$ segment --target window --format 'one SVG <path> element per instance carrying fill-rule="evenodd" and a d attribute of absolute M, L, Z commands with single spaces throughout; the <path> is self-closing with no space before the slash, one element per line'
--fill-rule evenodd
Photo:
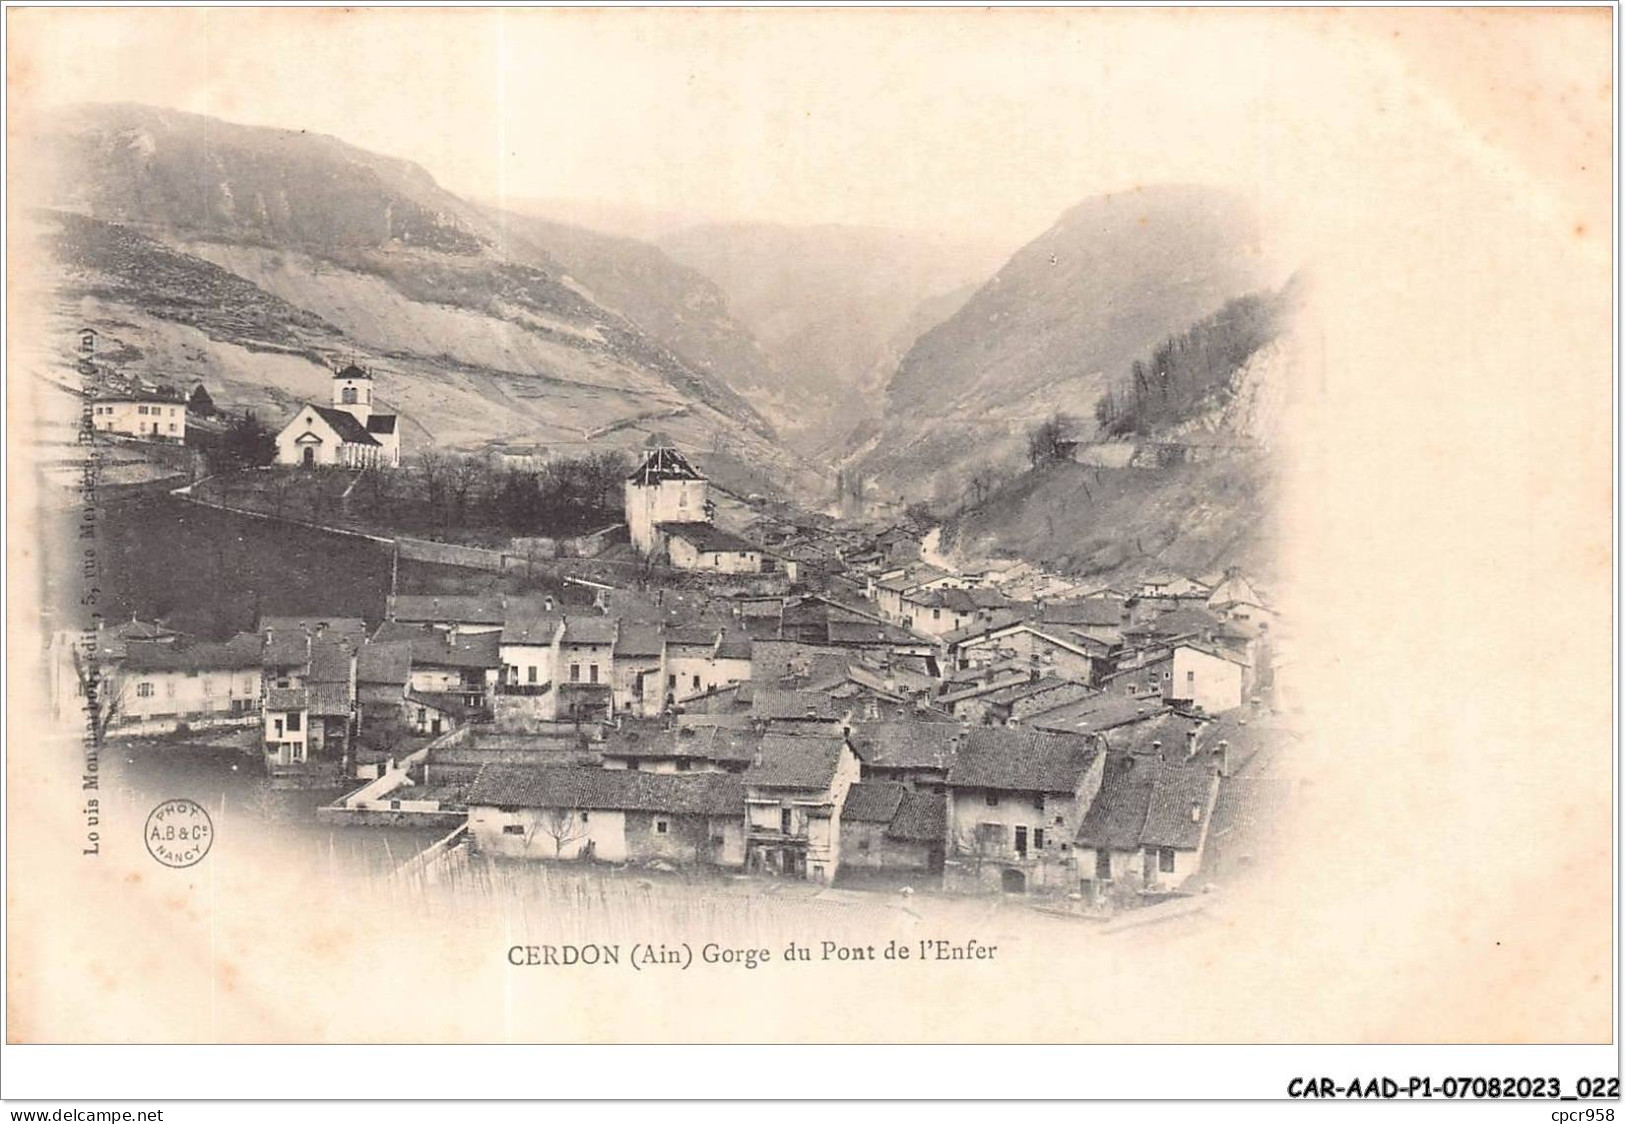
<path fill-rule="evenodd" d="M 977 825 L 977 843 L 984 848 L 996 848 L 1002 846 L 1005 836 L 1005 828 L 1003 824 L 984 822 Z"/>
<path fill-rule="evenodd" d="M 1039 793 L 1034 796 L 1034 806 L 1037 811 L 1043 812 L 1045 809 L 1045 794 Z"/>
<path fill-rule="evenodd" d="M 138 406 L 138 414 L 142 416 L 147 415 L 148 411 L 147 407 L 143 405 L 144 406 Z"/>
<path fill-rule="evenodd" d="M 1042 850 L 1045 845 L 1045 832 L 1043 828 L 1036 828 L 1033 834 L 1033 845 L 1036 850 Z"/>
<path fill-rule="evenodd" d="M 589 681 L 594 684 L 599 683 L 599 666 L 595 663 L 589 666 Z"/>
<path fill-rule="evenodd" d="M 527 681 L 532 684 L 536 684 L 538 677 L 538 670 L 536 666 L 532 665 L 527 668 Z"/>
<path fill-rule="evenodd" d="M 984 798 L 986 806 L 991 807 L 997 807 L 999 804 L 999 797 L 997 793 L 987 792 Z"/>
<path fill-rule="evenodd" d="M 673 689 L 676 687 L 677 677 L 675 673 L 668 675 L 668 689 Z"/>
<path fill-rule="evenodd" d="M 525 834 L 525 827 L 521 824 L 504 824 L 502 830 L 503 834 L 508 835 L 519 835 L 521 836 Z"/>
<path fill-rule="evenodd" d="M 137 685 L 137 697 L 148 698 L 154 696 L 154 685 L 150 682 L 142 682 Z"/>
<path fill-rule="evenodd" d="M 1028 852 L 1028 828 L 1024 826 L 1016 826 L 1014 830 L 1014 848 L 1018 857 L 1025 858 Z"/>
<path fill-rule="evenodd" d="M 655 830 L 657 834 L 667 834 L 669 830 L 669 821 L 662 819 L 655 821 Z"/>
<path fill-rule="evenodd" d="M 173 433 L 177 431 L 177 427 L 175 423 L 171 422 L 168 427 L 169 432 Z"/>
<path fill-rule="evenodd" d="M 1159 871 L 1166 873 L 1172 873 L 1175 869 L 1175 851 L 1171 848 L 1161 848 L 1159 855 Z"/>
<path fill-rule="evenodd" d="M 690 771 L 691 761 L 685 758 L 681 758 L 676 761 L 676 770 L 680 772 Z"/>
<path fill-rule="evenodd" d="M 357 395 L 356 388 L 352 386 L 348 386 L 342 389 L 342 403 L 348 405 L 357 403 Z"/>
<path fill-rule="evenodd" d="M 173 680 L 167 680 L 165 683 L 165 696 L 172 699 L 176 693 L 176 686 Z"/>
<path fill-rule="evenodd" d="M 1187 687 L 1194 687 L 1194 683 L 1195 675 L 1194 670 L 1188 670 L 1186 674 L 1186 683 Z"/>
<path fill-rule="evenodd" d="M 701 685 L 701 676 L 697 674 L 692 676 L 692 688 L 698 690 Z"/>
<path fill-rule="evenodd" d="M 866 836 L 858 840 L 858 850 L 861 852 L 866 852 L 870 850 L 870 839 Z"/>
<path fill-rule="evenodd" d="M 391 810 L 401 810 L 401 800 L 395 799 L 390 801 L 390 806 Z"/>
<path fill-rule="evenodd" d="M 286 729 L 291 733 L 301 732 L 302 714 L 299 712 L 290 712 L 287 716 L 286 725 Z"/>
<path fill-rule="evenodd" d="M 941 617 L 940 609 L 933 609 L 933 621 L 940 621 Z"/>
<path fill-rule="evenodd" d="M 589 822 L 589 811 L 582 811 L 581 816 L 581 821 L 585 823 Z"/>
<path fill-rule="evenodd" d="M 570 682 L 580 682 L 580 665 L 573 663 L 570 666 Z"/>

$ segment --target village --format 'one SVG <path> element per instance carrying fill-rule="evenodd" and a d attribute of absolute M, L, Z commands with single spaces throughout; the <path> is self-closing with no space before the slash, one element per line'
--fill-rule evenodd
<path fill-rule="evenodd" d="M 1219 889 L 1267 858 L 1275 827 L 1299 782 L 1284 629 L 1259 588 L 1235 567 L 1193 576 L 1154 568 L 1121 585 L 1074 580 L 1011 558 L 956 562 L 937 553 L 935 527 L 915 513 L 886 522 L 838 517 L 726 496 L 674 441 L 651 435 L 623 486 L 623 523 L 600 536 L 593 553 L 635 561 L 604 580 L 566 578 L 573 595 L 388 591 L 383 617 L 266 614 L 230 639 L 193 638 L 159 620 L 105 621 L 91 633 L 58 631 L 52 640 L 50 698 L 55 717 L 101 741 L 219 734 L 252 751 L 272 788 L 339 791 L 314 812 L 319 822 L 361 832 L 390 826 L 432 829 L 438 840 L 417 862 L 565 862 L 719 877 L 769 878 L 883 891 L 1021 895 L 1096 915 Z M 331 404 L 306 403 L 275 433 L 277 472 L 393 472 L 403 463 L 396 415 L 374 411 L 374 373 L 350 361 L 333 370 Z M 173 388 L 136 386 L 87 401 L 87 426 L 103 437 L 168 444 L 184 441 L 189 400 Z M 719 499 L 738 529 L 718 525 Z"/>

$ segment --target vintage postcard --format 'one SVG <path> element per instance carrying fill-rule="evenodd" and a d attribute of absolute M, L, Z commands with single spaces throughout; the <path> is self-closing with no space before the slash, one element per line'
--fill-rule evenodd
<path fill-rule="evenodd" d="M 10 9 L 7 14 L 7 1042 L 26 1044 L 737 1043 L 1609 1043 L 1615 1023 L 1612 689 L 1612 9 Z"/>

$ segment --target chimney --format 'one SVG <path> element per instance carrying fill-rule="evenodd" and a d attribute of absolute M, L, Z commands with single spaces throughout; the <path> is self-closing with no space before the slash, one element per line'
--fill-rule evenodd
<path fill-rule="evenodd" d="M 1196 744 L 1197 732 L 1195 728 L 1186 729 L 1185 735 L 1186 739 L 1186 752 L 1187 760 L 1196 755 Z"/>
<path fill-rule="evenodd" d="M 1219 776 L 1227 778 L 1230 774 L 1230 746 L 1228 740 L 1222 740 L 1217 743 L 1214 753 L 1214 757 L 1217 763 Z"/>
<path fill-rule="evenodd" d="M 555 605 L 554 598 L 550 593 L 544 597 L 544 610 L 548 612 L 553 612 Z"/>
<path fill-rule="evenodd" d="M 447 634 L 447 639 L 448 647 L 452 647 L 456 645 L 459 637 L 460 628 L 458 622 L 453 622 L 450 627 Z"/>
<path fill-rule="evenodd" d="M 1159 739 L 1153 741 L 1151 744 L 1153 755 L 1163 759 L 1163 742 Z"/>
<path fill-rule="evenodd" d="M 1190 819 L 1192 823 L 1200 823 L 1202 810 L 1201 803 L 1197 801 L 1192 801 L 1190 805 Z"/>

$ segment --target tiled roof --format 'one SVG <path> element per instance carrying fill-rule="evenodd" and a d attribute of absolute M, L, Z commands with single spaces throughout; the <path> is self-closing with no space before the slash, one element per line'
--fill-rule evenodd
<path fill-rule="evenodd" d="M 598 750 L 606 757 L 651 759 L 658 758 L 685 758 L 734 763 L 753 761 L 762 736 L 749 728 L 738 729 L 721 726 L 687 725 L 671 730 L 649 731 L 626 731 L 608 734 Z"/>
<path fill-rule="evenodd" d="M 521 616 L 510 611 L 501 632 L 502 644 L 541 646 L 550 646 L 555 638 L 559 625 L 563 619 L 562 614 L 545 612 Z"/>
<path fill-rule="evenodd" d="M 324 637 L 349 639 L 358 642 L 366 636 L 366 622 L 360 618 L 330 617 L 262 616 L 259 621 L 259 631 L 278 633 L 284 632 L 309 634 L 313 636 L 319 633 Z"/>
<path fill-rule="evenodd" d="M 706 522 L 660 522 L 654 526 L 662 533 L 688 542 L 702 553 L 725 553 L 760 552 L 761 548 L 757 545 Z"/>
<path fill-rule="evenodd" d="M 652 449 L 638 468 L 627 478 L 636 484 L 645 485 L 674 480 L 701 480 L 705 479 L 680 451 L 668 446 L 659 446 Z"/>
<path fill-rule="evenodd" d="M 340 640 L 330 639 L 326 635 L 312 639 L 309 674 L 311 681 L 348 684 L 350 680 L 354 647 Z"/>
<path fill-rule="evenodd" d="M 919 644 L 924 642 L 922 638 L 908 631 L 892 625 L 867 621 L 846 621 L 830 619 L 826 625 L 828 639 L 832 645 L 863 646 L 886 646 L 896 644 Z"/>
<path fill-rule="evenodd" d="M 906 788 L 903 784 L 895 782 L 865 782 L 852 785 L 848 790 L 841 814 L 842 821 L 890 824 L 901 805 Z"/>
<path fill-rule="evenodd" d="M 1193 849 L 1199 845 L 1207 828 L 1210 807 L 1220 779 L 1203 767 L 1160 769 L 1153 788 L 1141 839 L 1142 846 L 1151 846 Z"/>
<path fill-rule="evenodd" d="M 448 633 L 428 626 L 395 625 L 380 628 L 374 642 L 410 641 L 413 666 L 463 668 L 493 668 L 501 666 L 500 651 L 501 634 L 493 632 L 458 636 L 454 642 Z"/>
<path fill-rule="evenodd" d="M 306 688 L 279 688 L 273 687 L 267 692 L 265 705 L 266 711 L 303 711 L 308 707 L 309 697 Z"/>
<path fill-rule="evenodd" d="M 343 410 L 311 404 L 308 407 L 319 416 L 336 432 L 343 443 L 376 446 L 380 444 L 353 415 Z"/>
<path fill-rule="evenodd" d="M 1148 720 L 1168 711 L 1159 698 L 1129 697 L 1118 694 L 1101 694 L 1059 707 L 1032 718 L 1029 723 L 1036 728 L 1061 732 L 1091 733 L 1112 730 L 1128 724 Z"/>
<path fill-rule="evenodd" d="M 753 644 L 751 637 L 738 631 L 725 631 L 722 636 L 716 652 L 717 658 L 726 659 L 751 659 Z"/>
<path fill-rule="evenodd" d="M 994 704 L 1005 704 L 1062 687 L 1073 686 L 1073 682 L 1052 676 L 1046 676 L 1039 679 L 1003 686 L 987 695 L 987 701 Z"/>
<path fill-rule="evenodd" d="M 487 765 L 482 768 L 466 798 L 469 805 L 556 808 L 579 810 L 612 810 L 716 816 L 742 816 L 744 809 L 744 790 L 739 778 L 721 773 L 655 774 L 630 770 L 587 767 L 540 767 Z"/>
<path fill-rule="evenodd" d="M 837 720 L 842 715 L 834 702 L 821 692 L 788 690 L 756 684 L 751 698 L 752 716 L 762 720 L 815 718 Z"/>
<path fill-rule="evenodd" d="M 958 787 L 1039 792 L 1075 792 L 1086 770 L 1100 752 L 1093 740 L 1083 736 L 1050 733 L 1007 727 L 980 727 L 966 732 L 948 777 L 949 784 Z"/>
<path fill-rule="evenodd" d="M 871 767 L 884 768 L 948 770 L 953 763 L 957 745 L 962 733 L 957 723 L 900 721 L 857 723 L 852 730 L 854 748 L 865 763 Z"/>
<path fill-rule="evenodd" d="M 1022 623 L 1023 619 L 1018 613 L 1006 610 L 995 612 L 989 620 L 972 622 L 961 628 L 944 634 L 939 638 L 944 644 L 953 645 Z"/>
<path fill-rule="evenodd" d="M 352 698 L 347 683 L 324 682 L 310 684 L 308 691 L 308 708 L 312 714 L 324 716 L 346 716 L 352 712 Z"/>
<path fill-rule="evenodd" d="M 833 781 L 844 743 L 840 736 L 792 735 L 771 732 L 763 736 L 758 760 L 744 774 L 745 781 L 753 786 L 806 789 L 824 789 Z"/>
<path fill-rule="evenodd" d="M 891 838 L 911 842 L 943 842 L 946 838 L 946 799 L 945 795 L 912 791 L 904 792 L 899 808 L 886 833 Z"/>
<path fill-rule="evenodd" d="M 132 641 L 126 644 L 125 669 L 139 672 L 234 670 L 259 667 L 262 641 L 258 635 L 243 633 L 225 642 L 198 642 L 187 644 L 177 641 Z"/>
<path fill-rule="evenodd" d="M 560 643 L 566 645 L 576 644 L 587 645 L 612 645 L 615 641 L 619 622 L 613 617 L 590 616 L 573 616 L 565 618 L 565 630 Z"/>
<path fill-rule="evenodd" d="M 1088 598 L 1081 600 L 1049 604 L 1044 608 L 1041 619 L 1043 624 L 1062 626 L 1113 626 L 1122 624 L 1124 620 L 1124 607 L 1121 601 L 1110 598 Z"/>
<path fill-rule="evenodd" d="M 506 612 L 500 597 L 476 595 L 398 595 L 391 599 L 390 620 L 406 623 L 462 624 L 479 625 L 501 625 L 505 623 Z"/>
<path fill-rule="evenodd" d="M 302 667 L 308 662 L 310 654 L 310 636 L 302 630 L 272 631 L 263 645 L 261 660 L 264 667 Z"/>
<path fill-rule="evenodd" d="M 639 658 L 657 657 L 661 655 L 665 642 L 660 625 L 623 621 L 616 637 L 613 652 L 616 657 Z"/>
<path fill-rule="evenodd" d="M 1161 762 L 1141 760 L 1125 754 L 1114 754 L 1107 761 L 1101 788 L 1081 822 L 1076 839 L 1077 846 L 1119 851 L 1138 850 L 1156 775 L 1162 769 Z"/>

